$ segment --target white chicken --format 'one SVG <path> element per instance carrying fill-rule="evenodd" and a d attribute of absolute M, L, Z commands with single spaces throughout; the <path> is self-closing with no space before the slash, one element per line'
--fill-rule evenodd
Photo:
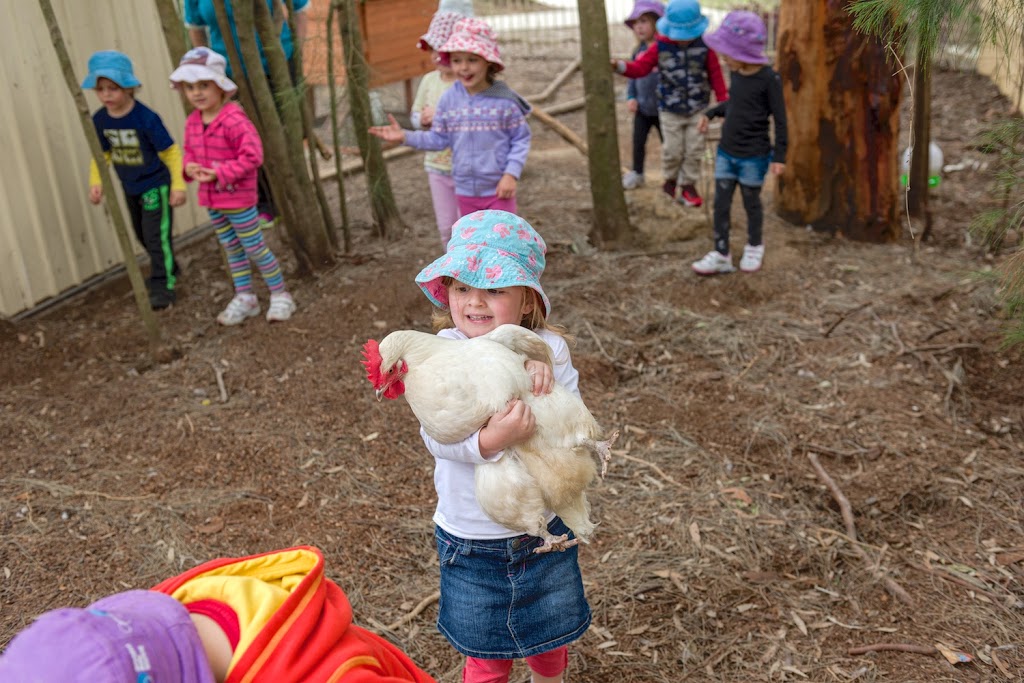
<path fill-rule="evenodd" d="M 508 528 L 542 538 L 545 543 L 535 551 L 564 550 L 578 542 L 548 533 L 545 512 L 552 509 L 582 542 L 587 542 L 594 529 L 585 490 L 596 476 L 595 454 L 602 460 L 603 477 L 618 431 L 601 441 L 601 428 L 580 398 L 556 383 L 550 393 L 535 396 L 525 362 L 532 359 L 552 365 L 550 348 L 535 332 L 517 325 L 504 324 L 484 336 L 459 341 L 412 330 L 394 331 L 378 343 L 371 339 L 364 346 L 364 365 L 378 399 L 404 396 L 427 434 L 440 443 L 456 443 L 476 432 L 512 399 L 518 399 L 530 406 L 537 424 L 532 438 L 505 450 L 504 456 L 495 462 L 476 466 L 474 480 L 476 497 L 487 517 Z"/>

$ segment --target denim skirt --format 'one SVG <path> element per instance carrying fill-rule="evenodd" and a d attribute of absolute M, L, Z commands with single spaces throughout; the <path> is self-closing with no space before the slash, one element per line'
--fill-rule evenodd
<path fill-rule="evenodd" d="M 751 187 L 761 187 L 770 165 L 773 155 L 769 154 L 764 156 L 743 158 L 733 156 L 719 148 L 716 155 L 714 176 L 716 180 L 727 179 L 737 180 L 739 184 Z"/>
<path fill-rule="evenodd" d="M 533 550 L 542 544 L 541 539 L 527 535 L 491 540 L 472 540 L 456 537 L 435 526 L 435 537 L 440 566 L 440 596 L 437 627 L 459 653 L 481 659 L 518 659 L 549 651 L 578 639 L 591 624 L 591 612 L 584 593 L 576 546 L 562 552 L 534 554 Z M 573 533 L 556 516 L 547 526 L 555 536 Z"/>

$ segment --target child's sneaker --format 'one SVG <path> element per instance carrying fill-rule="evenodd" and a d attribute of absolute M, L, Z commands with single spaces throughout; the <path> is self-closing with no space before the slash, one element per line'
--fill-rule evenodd
<path fill-rule="evenodd" d="M 692 269 L 697 273 L 703 275 L 709 275 L 729 273 L 734 272 L 734 268 L 730 256 L 721 254 L 716 250 L 712 250 L 699 260 L 692 264 Z"/>
<path fill-rule="evenodd" d="M 275 226 L 276 218 L 274 215 L 266 211 L 261 211 L 258 216 L 259 218 L 261 228 L 267 230 L 271 229 Z"/>
<path fill-rule="evenodd" d="M 259 314 L 261 309 L 257 298 L 254 294 L 248 293 L 241 293 L 235 295 L 228 305 L 217 317 L 217 322 L 225 326 L 232 326 L 240 324 L 248 318 L 253 317 Z"/>
<path fill-rule="evenodd" d="M 267 322 L 278 322 L 287 321 L 296 310 L 296 305 L 290 293 L 285 292 L 271 294 L 270 303 L 266 316 Z"/>
<path fill-rule="evenodd" d="M 681 185 L 679 203 L 694 207 L 699 207 L 702 205 L 703 201 L 696 188 L 693 184 L 687 184 L 682 186 Z"/>
<path fill-rule="evenodd" d="M 644 178 L 643 174 L 631 170 L 624 174 L 622 180 L 623 188 L 627 190 L 636 189 L 644 184 Z"/>
<path fill-rule="evenodd" d="M 662 189 L 668 196 L 671 200 L 675 201 L 675 195 L 677 187 L 677 184 L 675 180 L 666 180 L 663 184 Z"/>
<path fill-rule="evenodd" d="M 741 271 L 750 273 L 758 271 L 761 267 L 765 249 L 764 244 L 754 246 L 747 244 L 744 248 L 739 267 Z"/>

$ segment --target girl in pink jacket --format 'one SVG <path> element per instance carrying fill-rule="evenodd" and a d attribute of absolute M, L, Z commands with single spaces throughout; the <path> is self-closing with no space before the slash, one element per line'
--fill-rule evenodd
<path fill-rule="evenodd" d="M 207 208 L 218 238 L 227 255 L 236 295 L 216 319 L 221 325 L 236 325 L 260 313 L 260 305 L 252 287 L 250 260 L 257 265 L 270 291 L 270 305 L 266 317 L 270 322 L 288 320 L 296 308 L 293 298 L 286 290 L 279 262 L 264 241 L 257 206 L 257 171 L 263 160 L 262 143 L 255 128 L 240 106 L 228 100 L 237 90 L 237 85 L 225 75 L 226 63 L 222 56 L 205 47 L 198 47 L 187 52 L 170 78 L 174 87 L 182 88 L 195 110 L 187 117 L 184 138 L 184 177 L 187 182 L 199 180 L 198 203 Z"/>

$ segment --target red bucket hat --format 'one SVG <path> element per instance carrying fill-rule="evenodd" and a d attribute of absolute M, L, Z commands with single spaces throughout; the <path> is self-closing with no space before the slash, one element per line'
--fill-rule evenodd
<path fill-rule="evenodd" d="M 483 20 L 473 17 L 466 17 L 458 21 L 455 25 L 451 35 L 442 47 L 437 50 L 446 64 L 450 61 L 449 55 L 453 52 L 465 52 L 479 56 L 497 67 L 498 72 L 504 69 L 504 64 L 501 58 L 496 35 L 493 29 Z"/>

